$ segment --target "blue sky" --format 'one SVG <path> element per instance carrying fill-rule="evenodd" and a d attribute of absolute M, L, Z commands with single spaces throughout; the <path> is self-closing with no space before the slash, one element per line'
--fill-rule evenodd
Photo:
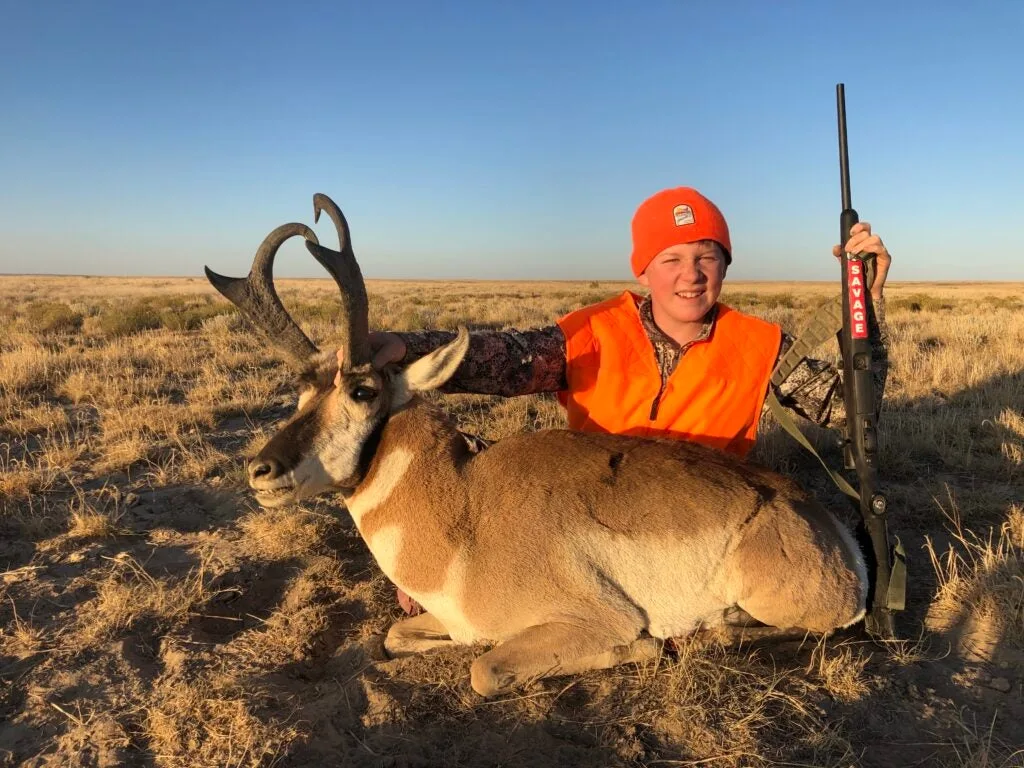
<path fill-rule="evenodd" d="M 0 272 L 201 275 L 204 263 L 227 274 L 244 274 L 263 235 L 288 219 L 312 223 L 311 194 L 328 192 L 347 212 L 361 265 L 367 277 L 628 279 L 629 221 L 639 201 L 665 186 L 694 185 L 718 203 L 731 225 L 734 250 L 733 279 L 836 279 L 830 247 L 838 238 L 839 193 L 834 84 L 846 82 L 854 208 L 875 225 L 894 253 L 893 280 L 1024 279 L 1023 247 L 1024 3 L 637 2 L 365 3 L 34 2 L 0 1 Z M 320 276 L 319 268 L 297 243 L 283 248 L 277 274 Z M 322 223 L 317 230 L 328 244 L 334 236 Z"/>

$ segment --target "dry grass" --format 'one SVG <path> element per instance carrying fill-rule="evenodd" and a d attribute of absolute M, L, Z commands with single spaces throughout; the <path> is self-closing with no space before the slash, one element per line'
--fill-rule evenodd
<path fill-rule="evenodd" d="M 995 735 L 996 718 L 982 725 L 974 718 L 966 718 L 960 721 L 961 737 L 949 744 L 949 751 L 936 762 L 943 768 L 1016 768 L 1024 764 L 1024 751 L 1017 742 L 1016 746 L 1004 742 Z"/>
<path fill-rule="evenodd" d="M 270 560 L 280 560 L 307 555 L 324 547 L 333 525 L 327 517 L 302 509 L 257 510 L 239 519 L 239 526 L 256 553 Z"/>
<path fill-rule="evenodd" d="M 119 517 L 103 512 L 98 512 L 86 509 L 71 511 L 71 526 L 68 532 L 68 537 L 72 539 L 107 538 L 116 536 L 124 530 L 117 525 Z"/>
<path fill-rule="evenodd" d="M 468 664 L 479 649 L 459 649 L 417 659 L 382 660 L 379 637 L 397 615 L 392 590 L 334 500 L 284 510 L 255 511 L 245 492 L 244 458 L 253 456 L 296 400 L 283 365 L 203 279 L 0 278 L 0 569 L 0 764 L 57 765 L 574 765 L 916 765 L 999 766 L 1021 764 L 1019 721 L 1024 718 L 1024 498 L 1024 317 L 1020 285 L 893 284 L 888 294 L 892 363 L 883 422 L 883 475 L 894 525 L 911 555 L 911 606 L 901 625 L 905 639 L 880 649 L 852 635 L 772 649 L 739 650 L 693 641 L 657 663 L 536 683 L 513 697 L 484 703 L 468 688 Z M 386 329 L 535 327 L 630 286 L 611 282 L 539 283 L 369 281 L 372 324 Z M 455 396 L 437 399 L 467 430 L 493 439 L 565 423 L 555 398 Z M 817 304 L 836 293 L 834 284 L 731 284 L 724 300 L 796 331 Z M 278 291 L 317 343 L 330 344 L 338 303 L 330 280 L 283 280 Z M 758 447 L 758 460 L 795 475 L 823 498 L 835 499 L 818 469 L 783 435 L 769 430 Z M 812 436 L 838 462 L 827 432 Z"/>
<path fill-rule="evenodd" d="M 933 622 L 939 625 L 956 625 L 962 627 L 967 640 L 977 649 L 991 649 L 993 645 L 1007 644 L 1024 649 L 1024 507 L 1015 504 L 1008 509 L 1007 518 L 998 531 L 990 529 L 984 534 L 965 529 L 955 504 L 951 502 L 946 511 L 954 541 L 941 553 L 929 537 L 927 541 L 927 550 L 937 577 L 938 590 L 930 608 Z"/>
<path fill-rule="evenodd" d="M 286 720 L 262 717 L 255 705 L 265 694 L 236 680 L 229 674 L 221 674 L 212 679 L 191 680 L 186 677 L 172 676 L 157 683 L 153 698 L 154 703 L 145 713 L 142 735 L 161 766 L 191 768 L 195 766 L 250 766 L 254 768 L 274 764 L 286 746 L 299 735 L 299 729 Z"/>
<path fill-rule="evenodd" d="M 833 699 L 843 702 L 855 702 L 870 692 L 864 674 L 865 668 L 870 660 L 871 653 L 864 648 L 844 643 L 834 644 L 825 639 L 820 639 L 816 645 L 809 661 L 808 672 L 816 676 L 825 690 Z"/>
<path fill-rule="evenodd" d="M 43 629 L 34 625 L 31 621 L 27 621 L 18 616 L 16 607 L 12 603 L 13 616 L 5 648 L 18 659 L 23 659 L 31 657 L 43 647 L 44 633 Z"/>
<path fill-rule="evenodd" d="M 169 628 L 216 595 L 210 586 L 209 555 L 195 568 L 191 569 L 182 577 L 156 578 L 129 554 L 121 554 L 109 559 L 110 568 L 106 576 L 101 578 L 95 586 L 96 597 L 85 604 L 79 618 L 80 629 L 77 635 L 85 645 L 92 645 L 130 630 L 146 620 Z"/>

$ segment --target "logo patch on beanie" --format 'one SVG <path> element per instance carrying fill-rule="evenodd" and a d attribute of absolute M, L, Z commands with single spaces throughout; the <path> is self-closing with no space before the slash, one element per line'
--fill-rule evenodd
<path fill-rule="evenodd" d="M 682 226 L 696 223 L 693 212 L 690 206 L 685 204 L 681 204 L 673 207 L 673 214 L 676 226 Z"/>

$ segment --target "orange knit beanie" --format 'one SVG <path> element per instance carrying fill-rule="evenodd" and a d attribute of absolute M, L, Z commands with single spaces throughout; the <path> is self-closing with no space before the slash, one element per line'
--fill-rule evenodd
<path fill-rule="evenodd" d="M 635 276 L 639 277 L 658 253 L 674 245 L 712 239 L 721 245 L 725 253 L 726 263 L 731 264 L 731 243 L 727 224 L 719 209 L 709 200 L 693 188 L 680 187 L 661 191 L 644 201 L 637 210 L 632 221 L 632 236 L 633 246 L 631 265 Z"/>

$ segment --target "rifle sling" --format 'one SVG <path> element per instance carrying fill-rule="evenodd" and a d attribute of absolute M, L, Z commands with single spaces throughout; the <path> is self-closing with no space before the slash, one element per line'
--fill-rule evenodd
<path fill-rule="evenodd" d="M 906 602 L 907 569 L 905 550 L 899 537 L 895 537 L 895 543 L 892 549 L 892 560 L 886 602 L 886 606 L 889 610 L 896 611 L 905 610 Z"/>
<path fill-rule="evenodd" d="M 845 479 L 840 473 L 829 467 L 778 400 L 774 392 L 775 387 L 780 386 L 800 363 L 805 358 L 816 348 L 829 339 L 834 337 L 842 329 L 842 303 L 839 298 L 824 304 L 816 310 L 807 326 L 779 361 L 771 377 L 771 387 L 767 396 L 767 404 L 776 421 L 801 445 L 817 459 L 841 492 L 859 503 L 860 495 Z"/>
<path fill-rule="evenodd" d="M 777 422 L 799 443 L 817 459 L 828 475 L 842 492 L 858 503 L 860 499 L 859 493 L 847 482 L 839 472 L 831 469 L 804 434 L 800 430 L 792 418 L 778 400 L 773 391 L 768 393 L 767 400 L 769 408 Z"/>

